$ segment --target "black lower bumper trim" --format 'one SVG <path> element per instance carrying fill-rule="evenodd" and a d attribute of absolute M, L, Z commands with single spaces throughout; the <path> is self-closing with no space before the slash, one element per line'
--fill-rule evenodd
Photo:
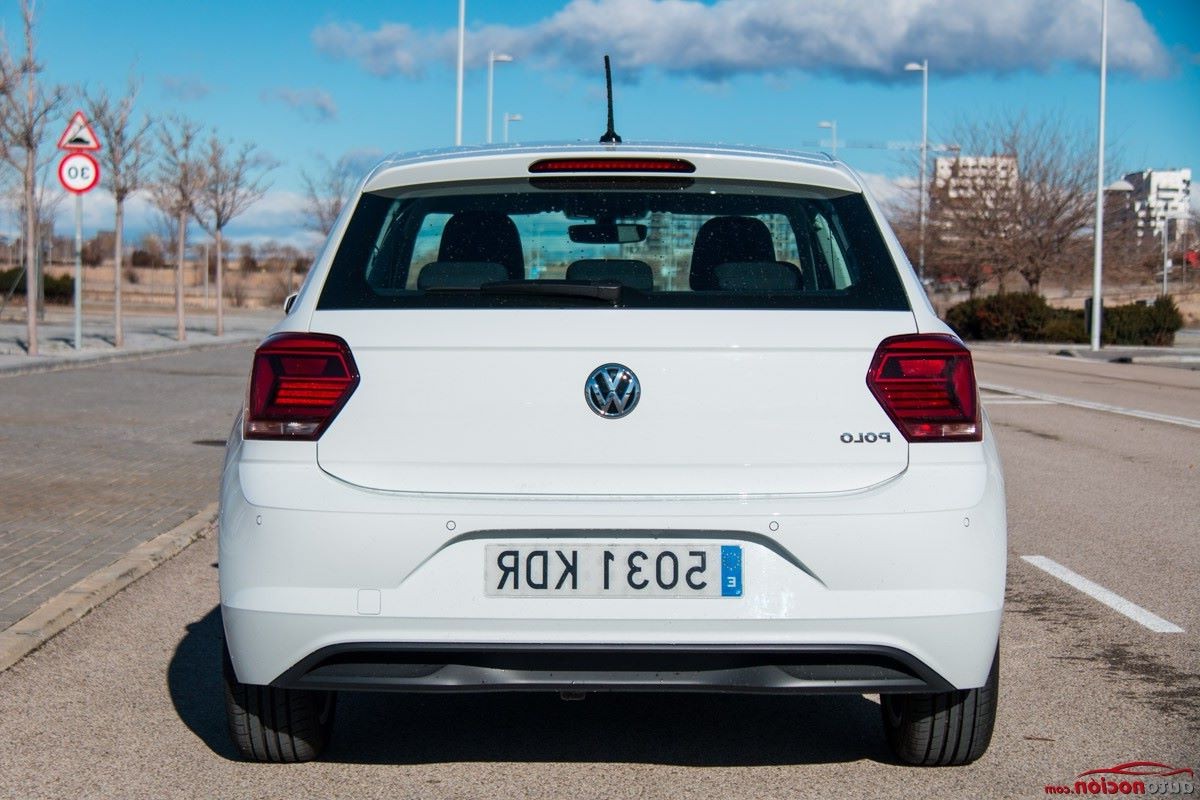
<path fill-rule="evenodd" d="M 311 654 L 275 680 L 273 686 L 298 689 L 433 692 L 538 691 L 678 691 L 772 693 L 917 693 L 949 691 L 955 688 L 921 661 L 901 650 L 883 646 L 845 645 L 745 646 L 548 645 L 510 644 L 353 643 L 327 647 Z"/>

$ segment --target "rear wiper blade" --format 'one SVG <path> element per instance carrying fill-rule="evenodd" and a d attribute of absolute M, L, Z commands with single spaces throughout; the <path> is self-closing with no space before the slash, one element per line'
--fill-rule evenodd
<path fill-rule="evenodd" d="M 628 293 L 637 291 L 616 281 L 586 281 L 551 279 L 539 279 L 535 280 L 514 280 L 485 283 L 479 288 L 483 294 L 494 294 L 581 298 L 597 300 L 617 304 L 628 297 Z"/>

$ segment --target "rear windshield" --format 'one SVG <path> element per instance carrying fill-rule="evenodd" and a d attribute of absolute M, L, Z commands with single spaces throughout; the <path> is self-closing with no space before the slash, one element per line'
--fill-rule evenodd
<path fill-rule="evenodd" d="M 553 177 L 514 181 L 428 185 L 362 195 L 354 211 L 317 304 L 322 309 L 565 307 L 602 306 L 658 308 L 772 308 L 908 310 L 909 305 L 890 254 L 862 195 L 805 186 L 680 178 L 591 178 Z"/>

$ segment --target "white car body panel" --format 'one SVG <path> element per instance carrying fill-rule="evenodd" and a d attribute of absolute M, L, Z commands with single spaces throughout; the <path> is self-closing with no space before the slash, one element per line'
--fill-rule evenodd
<path fill-rule="evenodd" d="M 317 311 L 313 328 L 343 337 L 353 352 L 364 380 L 316 446 L 321 469 L 347 482 L 372 489 L 479 494 L 735 495 L 839 492 L 859 489 L 891 479 L 906 467 L 908 446 L 862 379 L 881 338 L 916 331 L 907 312 L 677 310 L 666 325 L 661 310 L 504 310 L 380 312 Z M 610 361 L 626 365 L 639 376 L 644 393 L 635 413 L 613 421 L 596 416 L 584 402 L 584 381 L 593 369 Z M 842 442 L 846 432 L 886 435 L 869 445 Z"/>

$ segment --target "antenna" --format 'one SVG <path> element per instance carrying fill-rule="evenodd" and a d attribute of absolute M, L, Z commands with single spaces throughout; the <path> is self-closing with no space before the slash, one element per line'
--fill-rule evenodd
<path fill-rule="evenodd" d="M 607 95 L 607 130 L 600 138 L 600 143 L 621 143 L 622 139 L 614 130 L 612 82 L 610 62 L 609 55 L 605 54 L 604 59 Z"/>

